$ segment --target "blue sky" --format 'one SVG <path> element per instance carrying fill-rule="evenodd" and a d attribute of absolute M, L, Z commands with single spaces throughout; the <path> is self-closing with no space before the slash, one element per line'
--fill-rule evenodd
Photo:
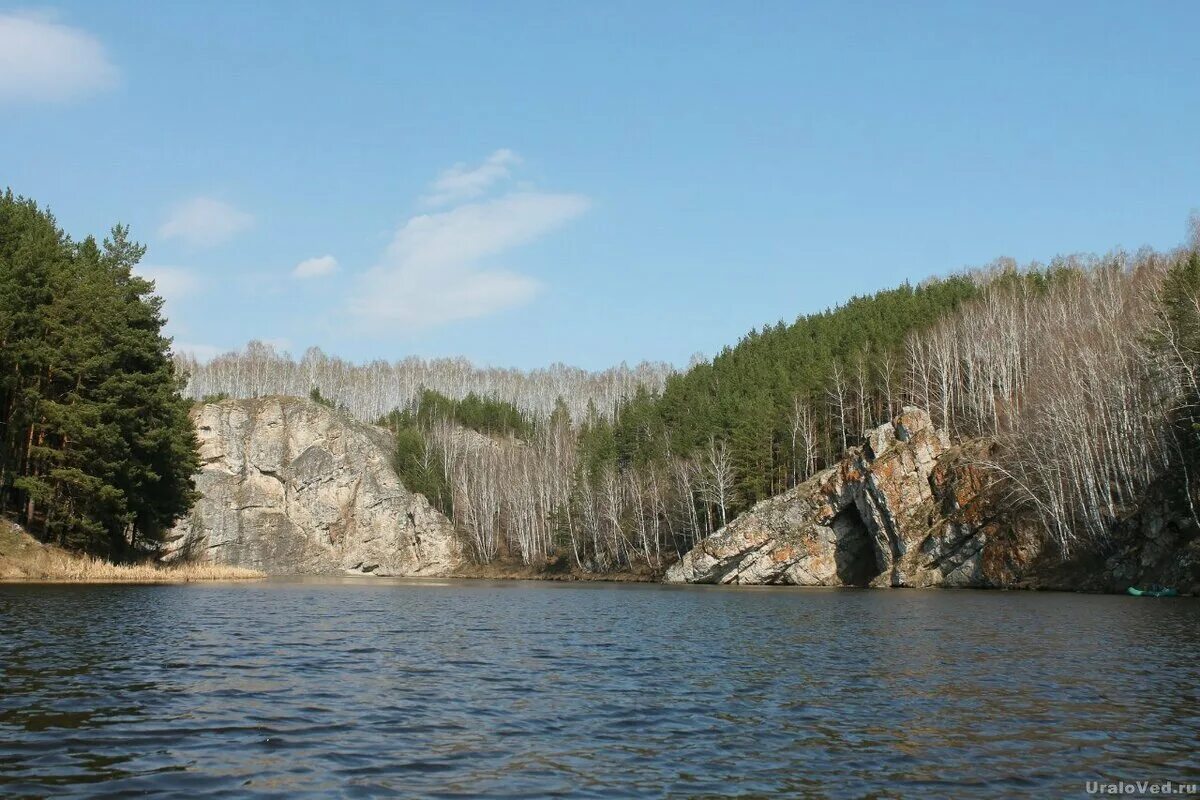
<path fill-rule="evenodd" d="M 1022 261 L 1068 252 L 1175 245 L 1184 239 L 1187 214 L 1200 205 L 1200 3 L 491 3 L 142 2 L 0 4 L 0 182 L 47 205 L 74 236 L 126 222 L 149 247 L 145 270 L 159 279 L 178 346 L 203 355 L 263 338 L 299 354 L 310 344 L 355 360 L 463 354 L 483 364 L 529 367 L 560 361 L 593 368 L 646 359 L 683 363 L 696 351 L 712 354 L 753 327 L 824 308 L 858 294 L 1010 255 Z"/>

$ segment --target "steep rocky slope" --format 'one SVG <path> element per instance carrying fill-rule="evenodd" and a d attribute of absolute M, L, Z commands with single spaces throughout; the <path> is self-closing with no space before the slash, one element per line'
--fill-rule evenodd
<path fill-rule="evenodd" d="M 851 449 L 837 465 L 820 472 L 788 492 L 762 502 L 701 543 L 667 571 L 669 582 L 814 585 L 819 586 L 1006 586 L 1018 582 L 1042 553 L 1034 531 L 990 520 L 981 491 L 986 478 L 976 465 L 987 445 L 979 442 L 967 449 L 952 447 L 945 433 L 935 429 L 925 411 L 907 407 L 894 420 L 868 433 L 862 446 Z"/>
<path fill-rule="evenodd" d="M 1000 502 L 985 464 L 994 458 L 994 443 L 980 439 L 952 445 L 924 411 L 909 407 L 892 421 L 868 433 L 861 446 L 851 448 L 838 463 L 787 492 L 760 503 L 699 544 L 666 572 L 667 582 L 828 586 L 1031 588 L 1124 592 L 1128 586 L 1166 585 L 1187 593 L 1200 593 L 1200 526 L 1179 475 L 1167 474 L 1114 530 L 1109 540 L 1066 557 L 1046 543 L 1036 521 Z"/>
<path fill-rule="evenodd" d="M 282 396 L 204 404 L 193 409 L 203 464 L 196 483 L 202 499 L 169 536 L 164 560 L 189 559 L 247 567 L 273 574 L 321 573 L 326 574 L 431 575 L 453 570 L 463 559 L 451 523 L 431 506 L 425 498 L 404 488 L 391 465 L 393 445 L 388 432 L 350 419 L 347 415 L 307 400 Z"/>

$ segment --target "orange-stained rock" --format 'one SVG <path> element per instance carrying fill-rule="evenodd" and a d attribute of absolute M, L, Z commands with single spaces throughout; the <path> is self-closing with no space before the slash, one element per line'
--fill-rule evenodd
<path fill-rule="evenodd" d="M 667 581 L 754 584 L 913 586 L 1006 586 L 1018 583 L 1041 552 L 1040 538 L 1029 529 L 1011 530 L 999 526 L 989 515 L 989 477 L 983 465 L 993 444 L 978 442 L 952 448 L 946 432 L 937 430 L 926 411 L 908 406 L 890 422 L 865 434 L 863 445 L 849 449 L 839 462 L 786 492 L 758 504 L 700 543 L 667 571 Z"/>

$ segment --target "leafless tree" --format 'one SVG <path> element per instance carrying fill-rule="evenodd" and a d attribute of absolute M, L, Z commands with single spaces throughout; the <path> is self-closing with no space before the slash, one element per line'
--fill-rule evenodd
<path fill-rule="evenodd" d="M 1146 342 L 1155 328 L 1164 326 L 1153 302 L 1167 265 L 1162 258 L 1146 252 L 1132 258 L 1119 251 L 1099 259 L 1075 257 L 1055 261 L 1038 279 L 991 280 L 981 298 L 908 340 L 909 397 L 927 398 L 938 422 L 960 436 L 995 436 L 1002 442 L 1001 454 L 991 466 L 1006 478 L 1014 494 L 1028 502 L 1063 549 L 1102 539 L 1167 464 L 1168 417 L 1184 382 L 1197 380 L 1182 369 L 1176 378 L 1165 378 Z"/>
<path fill-rule="evenodd" d="M 836 429 L 840 438 L 840 444 L 842 451 L 848 447 L 848 429 L 849 425 L 847 408 L 849 389 L 845 374 L 839 363 L 835 362 L 832 369 L 827 393 L 832 411 L 837 420 Z"/>
<path fill-rule="evenodd" d="M 702 472 L 701 491 L 706 503 L 717 510 L 720 528 L 727 524 L 727 511 L 731 501 L 734 482 L 734 477 L 731 457 L 725 441 L 712 438 L 705 453 Z"/>
<path fill-rule="evenodd" d="M 309 348 L 299 361 L 257 340 L 240 352 L 232 352 L 204 362 L 186 354 L 176 356 L 178 365 L 189 377 L 186 393 L 195 399 L 221 394 L 239 398 L 272 395 L 307 396 L 313 387 L 360 419 L 372 422 L 396 408 L 407 408 L 423 389 L 431 389 L 457 400 L 472 392 L 510 402 L 534 417 L 549 417 L 560 397 L 566 404 L 573 419 L 582 420 L 590 403 L 604 416 L 610 416 L 621 400 L 634 394 L 639 387 L 659 392 L 673 370 L 668 364 L 643 362 L 632 368 L 624 364 L 597 373 L 561 364 L 527 371 L 476 366 L 464 358 L 423 359 L 412 357 L 392 363 L 381 361 L 357 364 L 327 355 L 317 348 Z"/>
<path fill-rule="evenodd" d="M 805 479 L 815 471 L 816 467 L 818 444 L 818 435 L 816 425 L 816 417 L 808 401 L 800 395 L 793 397 L 793 405 L 789 420 L 790 425 L 793 474 L 792 481 L 794 485 Z"/>

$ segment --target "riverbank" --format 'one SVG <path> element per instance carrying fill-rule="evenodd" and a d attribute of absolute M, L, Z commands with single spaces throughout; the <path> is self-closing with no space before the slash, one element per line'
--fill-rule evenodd
<path fill-rule="evenodd" d="M 498 560 L 487 564 L 465 563 L 441 577 L 463 579 L 589 582 L 643 583 L 661 582 L 664 570 L 642 566 L 629 570 L 598 573 L 581 570 L 567 558 L 558 558 L 543 564 L 527 565 L 519 561 Z"/>
<path fill-rule="evenodd" d="M 165 566 L 149 563 L 124 565 L 70 552 L 64 549 L 40 542 L 19 527 L 5 520 L 0 520 L 0 582 L 95 583 L 180 583 L 206 581 L 253 580 L 265 577 L 261 572 L 242 568 L 209 564 L 186 564 Z"/>

